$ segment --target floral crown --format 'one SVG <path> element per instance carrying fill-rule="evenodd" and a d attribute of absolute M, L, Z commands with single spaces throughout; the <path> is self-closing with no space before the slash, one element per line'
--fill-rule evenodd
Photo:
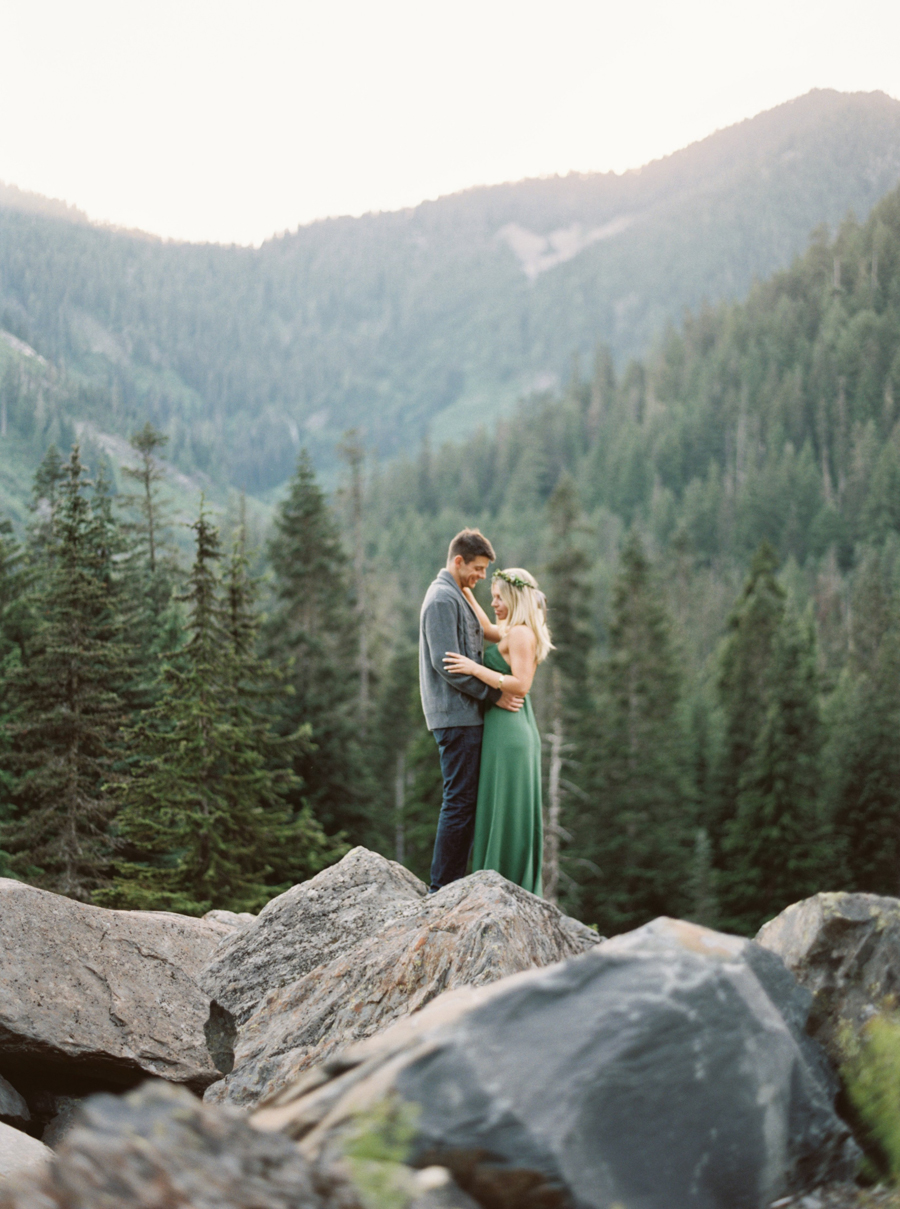
<path fill-rule="evenodd" d="M 493 573 L 492 579 L 500 579 L 520 590 L 527 588 L 535 588 L 536 585 L 528 583 L 518 576 L 513 575 L 505 571 L 499 569 Z"/>

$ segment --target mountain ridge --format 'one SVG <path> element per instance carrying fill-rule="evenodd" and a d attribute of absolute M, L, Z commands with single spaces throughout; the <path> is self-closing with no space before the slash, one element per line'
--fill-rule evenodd
<path fill-rule="evenodd" d="M 175 243 L 0 205 L 0 324 L 106 400 L 104 416 L 75 416 L 124 433 L 149 419 L 168 432 L 173 459 L 187 474 L 198 470 L 223 483 L 265 496 L 289 476 L 301 444 L 327 469 L 342 431 L 357 426 L 369 446 L 387 456 L 431 438 L 459 437 L 505 413 L 522 395 L 565 381 L 574 356 L 588 358 L 602 341 L 620 363 L 642 352 L 687 309 L 746 294 L 752 281 L 785 266 L 806 247 L 814 226 L 839 223 L 851 208 L 862 218 L 900 178 L 900 103 L 883 94 L 844 94 L 820 89 L 627 173 L 581 174 L 478 187 L 399 211 L 321 220 L 251 248 Z M 497 233 L 514 223 L 531 250 L 524 259 Z"/>

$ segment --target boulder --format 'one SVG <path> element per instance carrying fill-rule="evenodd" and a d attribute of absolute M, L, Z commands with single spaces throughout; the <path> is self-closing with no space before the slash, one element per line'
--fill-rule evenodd
<path fill-rule="evenodd" d="M 268 994 L 237 1033 L 233 1073 L 207 1091 L 206 1100 L 251 1107 L 297 1078 L 298 1074 L 353 1042 L 379 1032 L 400 1017 L 418 1011 L 438 995 L 461 985 L 483 986 L 512 973 L 557 962 L 596 945 L 599 938 L 592 930 L 562 914 L 557 908 L 488 870 L 450 884 L 437 893 L 394 904 L 394 918 L 331 960 L 310 970 L 305 976 Z"/>
<path fill-rule="evenodd" d="M 242 929 L 256 920 L 257 916 L 249 912 L 242 912 L 238 913 L 223 909 L 213 909 L 203 914 L 202 919 L 222 924 L 233 931 Z"/>
<path fill-rule="evenodd" d="M 207 994 L 231 1014 L 238 1025 L 247 1020 L 268 992 L 295 982 L 312 969 L 342 955 L 381 927 L 404 907 L 426 896 L 426 886 L 404 867 L 362 847 L 356 847 L 339 862 L 270 901 L 256 918 L 220 947 L 200 977 Z"/>
<path fill-rule="evenodd" d="M 80 1107 L 83 1102 L 80 1098 L 59 1096 L 54 1098 L 54 1110 L 41 1134 L 41 1140 L 52 1149 L 56 1150 L 73 1125 Z"/>
<path fill-rule="evenodd" d="M 776 956 L 752 942 L 678 921 L 661 919 L 551 968 L 516 974 L 491 986 L 456 990 L 300 1079 L 254 1113 L 253 1124 L 297 1138 L 305 1155 L 321 1163 L 339 1151 L 354 1120 L 388 1102 L 413 1105 L 413 1162 L 444 1164 L 467 1194 L 490 1209 L 605 1209 L 614 1204 L 652 1209 L 759 1209 L 782 1196 L 852 1176 L 858 1151 L 832 1104 L 837 1086 L 819 1047 L 801 1031 L 810 1001 Z"/>
<path fill-rule="evenodd" d="M 27 1103 L 24 1098 L 7 1080 L 0 1076 L 0 1121 L 19 1129 L 30 1121 L 30 1113 Z"/>
<path fill-rule="evenodd" d="M 843 1021 L 856 1029 L 876 1012 L 887 996 L 900 996 L 900 900 L 866 893 L 821 893 L 790 906 L 762 927 L 755 939 L 761 946 L 777 954 L 813 999 L 807 1029 L 822 1043 L 835 1065 L 841 1062 L 837 1034 Z"/>
<path fill-rule="evenodd" d="M 91 1096 L 82 1106 L 53 1163 L 37 1173 L 0 1184 L 0 1209 L 118 1209 L 125 1204 L 140 1209 L 159 1209 L 163 1206 L 189 1206 L 193 1209 L 325 1209 L 326 1205 L 342 1203 L 329 1195 L 337 1186 L 318 1188 L 309 1164 L 287 1138 L 257 1132 L 236 1114 L 205 1107 L 183 1088 L 152 1082 L 122 1097 L 107 1094 Z M 343 1201 L 348 1209 L 361 1209 L 355 1198 Z"/>
<path fill-rule="evenodd" d="M 0 1123 L 0 1188 L 5 1180 L 23 1173 L 41 1170 L 46 1166 L 52 1157 L 53 1152 L 42 1142 L 8 1125 Z"/>
<path fill-rule="evenodd" d="M 150 1073 L 201 1090 L 220 1076 L 208 1052 L 204 1032 L 209 1015 L 209 998 L 198 985 L 198 974 L 222 940 L 234 930 L 220 923 L 162 912 L 106 910 L 40 890 L 15 880 L 0 879 L 0 1069 L 26 1095 L 42 1086 L 60 1094 L 75 1094 L 105 1087 L 129 1086 Z"/>
<path fill-rule="evenodd" d="M 281 1135 L 253 1130 L 240 1113 L 201 1104 L 183 1089 L 153 1081 L 122 1097 L 101 1094 L 85 1101 L 51 1165 L 46 1164 L 50 1153 L 39 1143 L 41 1167 L 0 1182 L 0 1209 L 160 1209 L 182 1205 L 191 1209 L 372 1209 L 388 1205 L 406 1209 L 480 1209 L 458 1188 L 447 1169 L 432 1167 L 416 1172 L 395 1159 L 349 1157 L 328 1168 L 308 1162 L 293 1142 Z M 367 1134 L 364 1149 L 370 1156 L 384 1149 L 387 1138 L 377 1132 Z"/>

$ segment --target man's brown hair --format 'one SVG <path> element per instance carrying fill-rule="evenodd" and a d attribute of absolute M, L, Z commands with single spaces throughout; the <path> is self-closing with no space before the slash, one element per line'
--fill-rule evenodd
<path fill-rule="evenodd" d="M 492 545 L 479 529 L 466 528 L 459 532 L 451 541 L 448 552 L 448 563 L 458 555 L 462 556 L 464 563 L 469 564 L 477 557 L 482 556 L 492 562 L 497 559 Z"/>

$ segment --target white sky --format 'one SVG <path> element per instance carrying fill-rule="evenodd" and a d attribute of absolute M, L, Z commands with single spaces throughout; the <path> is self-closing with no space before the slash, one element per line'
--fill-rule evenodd
<path fill-rule="evenodd" d="M 618 0 L 252 0 L 0 0 L 0 180 L 78 205 L 93 217 L 178 238 L 250 243 L 317 217 L 397 208 L 472 185 L 575 170 L 621 170 L 641 164 L 815 87 L 883 91 L 900 98 L 900 1 L 883 0 Z"/>

